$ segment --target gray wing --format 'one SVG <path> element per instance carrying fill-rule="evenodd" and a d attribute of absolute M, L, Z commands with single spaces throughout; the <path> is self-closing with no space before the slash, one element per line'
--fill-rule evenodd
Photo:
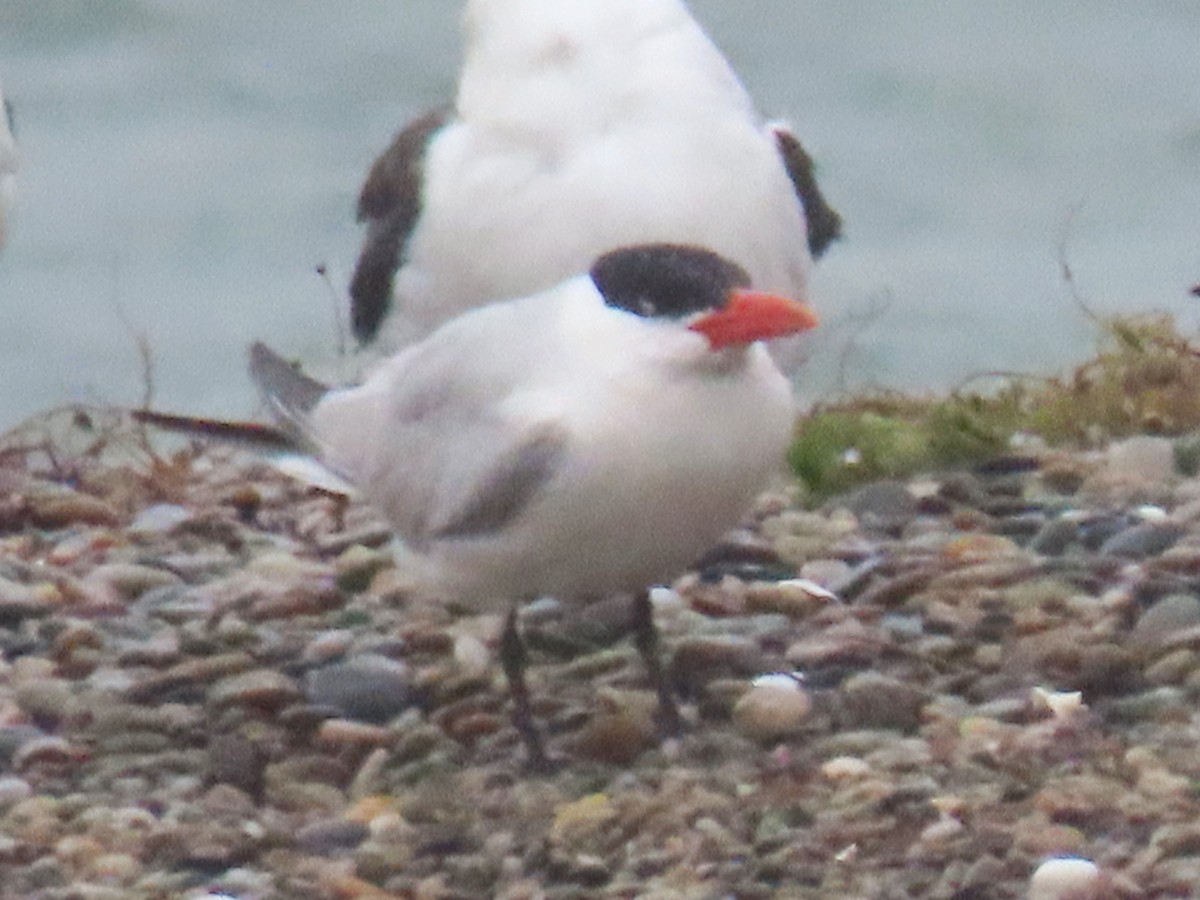
<path fill-rule="evenodd" d="M 458 502 L 439 509 L 437 518 L 429 523 L 429 537 L 442 539 L 479 537 L 500 531 L 516 519 L 544 489 L 558 470 L 566 449 L 567 437 L 564 430 L 548 423 L 536 427 L 496 453 L 495 448 L 479 447 L 489 453 L 489 460 L 452 494 L 460 495 Z"/>
<path fill-rule="evenodd" d="M 529 423 L 516 423 L 498 418 L 494 408 L 464 406 L 459 398 L 441 406 L 436 399 L 402 407 L 368 391 L 371 386 L 333 394 L 317 411 L 315 422 L 324 454 L 323 460 L 357 486 L 406 540 L 419 549 L 436 540 L 479 538 L 500 531 L 514 522 L 548 487 L 563 464 L 568 446 L 568 432 L 552 419 Z"/>
<path fill-rule="evenodd" d="M 405 247 L 415 225 L 421 206 L 424 155 L 431 137 L 444 126 L 452 111 L 445 108 L 425 114 L 404 128 L 374 163 L 361 190 L 357 210 L 358 221 L 367 224 L 368 230 L 350 285 L 352 328 L 358 340 L 365 344 L 374 338 L 391 305 L 394 276 L 401 264 Z"/>
<path fill-rule="evenodd" d="M 815 163 L 792 131 L 781 124 L 773 123 L 770 128 L 786 170 L 795 192 L 803 206 L 807 224 L 807 239 L 810 252 L 815 259 L 821 257 L 832 242 L 842 237 L 842 218 L 828 203 L 815 180 Z"/>
<path fill-rule="evenodd" d="M 328 386 L 305 375 L 261 342 L 255 342 L 250 348 L 249 371 L 264 401 L 285 432 L 301 446 L 312 447 L 314 443 L 310 421 L 312 411 L 329 390 Z"/>
<path fill-rule="evenodd" d="M 385 361 L 360 387 L 332 391 L 315 409 L 311 421 L 325 460 L 359 487 L 407 541 L 418 547 L 428 541 L 482 536 L 506 528 L 546 490 L 563 467 L 570 441 L 556 390 L 522 397 L 530 364 L 555 369 L 554 354 L 562 352 L 537 303 L 507 303 L 482 308 Z M 498 351 L 497 336 L 525 333 L 530 336 L 530 362 Z"/>

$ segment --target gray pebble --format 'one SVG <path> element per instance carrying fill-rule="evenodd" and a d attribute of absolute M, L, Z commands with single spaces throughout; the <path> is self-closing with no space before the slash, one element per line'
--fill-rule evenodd
<path fill-rule="evenodd" d="M 303 827 L 296 833 L 295 840 L 296 845 L 300 850 L 320 856 L 331 856 L 352 851 L 369 836 L 369 829 L 364 823 L 338 819 L 336 820 L 319 821 Z"/>
<path fill-rule="evenodd" d="M 304 679 L 304 693 L 310 703 L 334 708 L 347 718 L 374 723 L 385 723 L 411 704 L 411 683 L 409 669 L 405 664 L 381 655 L 364 654 L 307 673 Z"/>
<path fill-rule="evenodd" d="M 1099 553 L 1131 559 L 1143 559 L 1156 556 L 1173 546 L 1186 533 L 1186 529 L 1181 526 L 1168 523 L 1143 523 L 1121 531 L 1104 541 L 1100 548 Z"/>
<path fill-rule="evenodd" d="M 1070 545 L 1078 538 L 1080 530 L 1078 521 L 1065 517 L 1059 517 L 1044 524 L 1029 543 L 1029 550 L 1047 556 L 1058 556 L 1065 552 Z"/>
<path fill-rule="evenodd" d="M 0 809 L 5 809 L 33 795 L 33 789 L 29 783 L 22 779 L 14 776 L 0 777 Z"/>
<path fill-rule="evenodd" d="M 913 731 L 919 727 L 921 710 L 928 699 L 924 691 L 898 680 L 871 671 L 852 676 L 841 687 L 842 710 L 851 727 L 871 729 L 891 729 L 905 731 Z"/>
<path fill-rule="evenodd" d="M 1149 649 L 1161 647 L 1169 644 L 1175 635 L 1200 624 L 1200 600 L 1191 594 L 1172 594 L 1163 598 L 1141 614 L 1131 634 L 1131 642 L 1136 646 Z"/>
<path fill-rule="evenodd" d="M 842 500 L 840 504 L 853 513 L 866 529 L 890 531 L 897 530 L 919 513 L 919 503 L 904 484 L 893 481 L 880 481 L 857 490 Z"/>
<path fill-rule="evenodd" d="M 0 726 L 0 765 L 8 766 L 21 747 L 32 741 L 46 737 L 46 733 L 33 725 L 13 724 L 15 725 Z"/>

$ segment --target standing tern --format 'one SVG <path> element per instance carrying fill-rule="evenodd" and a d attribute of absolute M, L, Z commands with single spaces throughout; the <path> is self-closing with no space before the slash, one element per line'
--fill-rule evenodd
<path fill-rule="evenodd" d="M 421 116 L 400 132 L 372 167 L 359 196 L 358 216 L 368 229 L 350 288 L 352 327 L 360 342 L 396 346 L 480 304 L 541 291 L 582 270 L 608 249 L 649 241 L 705 245 L 742 265 L 755 288 L 806 299 L 811 263 L 840 232 L 840 218 L 827 204 L 814 180 L 812 160 L 785 125 L 763 123 L 733 69 L 679 0 L 469 0 L 464 11 L 465 57 L 454 106 Z"/>
<path fill-rule="evenodd" d="M 12 105 L 4 95 L 0 85 L 0 250 L 5 246 L 8 229 L 8 220 L 15 197 L 16 187 L 16 174 L 18 167 L 18 158 L 14 130 Z"/>
<path fill-rule="evenodd" d="M 360 386 L 332 389 L 304 375 L 260 343 L 251 348 L 251 373 L 282 430 L 374 503 L 405 544 L 404 564 L 433 592 L 478 607 L 510 607 L 500 654 L 514 700 L 514 718 L 533 764 L 547 761 L 529 706 L 514 603 L 550 595 L 566 600 L 635 591 L 635 634 L 658 691 L 664 727 L 677 728 L 679 716 L 658 664 L 647 589 L 679 574 L 736 524 L 780 467 L 795 425 L 790 385 L 759 341 L 807 331 L 817 320 L 805 304 L 748 288 L 750 277 L 735 263 L 696 247 L 658 244 L 619 249 L 602 256 L 588 272 L 530 297 L 488 305 L 463 315 L 385 361 Z M 172 427 L 171 417 L 144 413 L 142 419 Z"/>

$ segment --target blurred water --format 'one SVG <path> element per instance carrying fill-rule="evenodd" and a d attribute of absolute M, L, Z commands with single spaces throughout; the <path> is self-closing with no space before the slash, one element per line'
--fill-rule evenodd
<path fill-rule="evenodd" d="M 333 298 L 313 269 L 325 262 L 342 290 L 360 237 L 351 217 L 356 189 L 375 154 L 408 117 L 451 96 L 458 59 L 457 4 L 439 0 L 381 3 L 364 0 L 4 0 L 0 5 L 0 78 L 16 106 L 23 154 L 18 215 L 0 269 L 0 429 L 44 408 L 76 400 L 137 403 L 143 390 L 135 335 L 145 335 L 154 351 L 157 404 L 216 415 L 242 415 L 254 406 L 243 372 L 244 347 L 252 337 L 268 338 L 289 353 L 326 357 L 335 346 Z M 821 264 L 813 298 L 826 313 L 824 365 L 807 375 L 810 396 L 841 384 L 934 389 L 985 369 L 1058 370 L 1088 352 L 1093 336 L 1060 277 L 1058 256 L 1064 241 L 1080 290 L 1101 310 L 1166 309 L 1197 325 L 1186 291 L 1200 274 L 1200 5 L 1154 0 L 1010 0 L 1005 3 L 778 0 L 694 0 L 693 9 L 731 59 L 767 114 L 791 120 L 820 162 L 823 186 L 846 220 L 848 236 Z"/>

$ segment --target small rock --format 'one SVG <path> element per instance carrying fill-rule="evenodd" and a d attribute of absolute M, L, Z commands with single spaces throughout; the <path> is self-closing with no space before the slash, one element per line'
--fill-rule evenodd
<path fill-rule="evenodd" d="M 826 666 L 869 664 L 892 642 L 885 632 L 872 630 L 857 619 L 851 618 L 833 624 L 790 645 L 786 651 L 786 660 L 797 668 L 805 671 Z"/>
<path fill-rule="evenodd" d="M 821 772 L 824 777 L 834 782 L 861 780 L 872 773 L 871 764 L 859 757 L 842 755 L 833 757 L 821 765 Z"/>
<path fill-rule="evenodd" d="M 367 825 L 360 822 L 336 819 L 315 822 L 300 828 L 295 834 L 295 844 L 301 851 L 321 856 L 333 856 L 351 852 L 371 834 Z"/>
<path fill-rule="evenodd" d="M 817 559 L 806 563 L 800 568 L 799 575 L 802 579 L 807 579 L 836 594 L 845 586 L 852 583 L 856 576 L 855 567 L 840 559 Z"/>
<path fill-rule="evenodd" d="M 1151 837 L 1150 844 L 1165 856 L 1200 856 L 1200 827 L 1193 823 L 1171 823 L 1160 826 L 1156 829 Z"/>
<path fill-rule="evenodd" d="M 1030 541 L 1028 547 L 1031 551 L 1046 556 L 1057 556 L 1063 554 L 1066 550 L 1078 537 L 1080 533 L 1080 522 L 1073 517 L 1061 516 L 1044 524 Z"/>
<path fill-rule="evenodd" d="M 351 593 L 361 593 L 369 587 L 375 575 L 382 570 L 394 566 L 395 562 L 392 554 L 359 545 L 353 545 L 340 554 L 334 563 L 337 577 L 338 588 Z"/>
<path fill-rule="evenodd" d="M 1104 469 L 1101 474 L 1105 481 L 1121 484 L 1163 484 L 1174 476 L 1176 471 L 1175 451 L 1170 439 L 1152 436 L 1141 435 L 1112 443 L 1106 451 Z"/>
<path fill-rule="evenodd" d="M 304 680 L 304 693 L 312 704 L 336 708 L 344 717 L 377 724 L 385 722 L 406 709 L 412 703 L 412 684 L 408 667 L 404 663 L 376 654 L 364 654 L 308 672 Z"/>
<path fill-rule="evenodd" d="M 269 669 L 259 669 L 220 679 L 208 692 L 208 701 L 216 707 L 235 706 L 247 706 L 262 709 L 277 710 L 299 699 L 302 694 L 293 680 L 277 671 Z"/>
<path fill-rule="evenodd" d="M 306 662 L 319 663 L 328 663 L 343 657 L 354 644 L 354 632 L 349 629 L 336 629 L 319 633 L 313 636 L 303 651 L 302 657 Z"/>
<path fill-rule="evenodd" d="M 220 678 L 249 669 L 254 661 L 247 653 L 231 653 L 186 660 L 162 672 L 153 674 L 134 683 L 129 692 L 130 699 L 141 702 L 152 700 L 162 701 L 164 695 L 182 688 L 198 688 Z"/>
<path fill-rule="evenodd" d="M 46 733 L 33 725 L 14 724 L 12 725 L 0 725 L 0 764 L 10 764 L 16 755 L 25 744 L 46 737 Z"/>
<path fill-rule="evenodd" d="M 1066 900 L 1088 896 L 1085 892 L 1098 885 L 1100 875 L 1098 867 L 1090 860 L 1074 857 L 1059 857 L 1044 861 L 1035 871 L 1031 879 L 1028 900 Z"/>
<path fill-rule="evenodd" d="M 745 638 L 733 637 L 693 637 L 679 641 L 672 658 L 670 670 L 672 679 L 683 691 L 696 691 L 715 679 L 733 677 L 750 677 L 763 670 L 764 656 L 756 642 Z"/>
<path fill-rule="evenodd" d="M 555 808 L 550 837 L 556 842 L 568 845 L 577 845 L 589 836 L 604 828 L 617 818 L 618 814 L 609 797 L 602 793 L 592 793 L 584 796 L 577 800 L 564 803 Z"/>
<path fill-rule="evenodd" d="M 454 640 L 453 657 L 458 664 L 463 674 L 469 677 L 483 677 L 489 670 L 492 664 L 492 655 L 482 640 L 471 634 L 458 634 Z"/>
<path fill-rule="evenodd" d="M 91 860 L 86 870 L 91 878 L 101 882 L 107 886 L 119 885 L 126 886 L 132 885 L 142 873 L 144 867 L 136 858 L 129 854 L 123 853 L 102 853 Z"/>
<path fill-rule="evenodd" d="M 1200 666 L 1200 655 L 1190 649 L 1182 648 L 1167 654 L 1146 668 L 1144 674 L 1148 683 L 1152 685 L 1162 685 L 1181 684 L 1186 681 L 1190 674 Z"/>
<path fill-rule="evenodd" d="M 749 586 L 746 593 L 746 609 L 751 612 L 775 612 L 797 619 L 805 618 L 822 609 L 826 604 L 838 602 L 837 595 L 813 581 L 806 579 L 789 579 L 775 582 L 757 582 Z"/>
<path fill-rule="evenodd" d="M 128 530 L 130 534 L 149 536 L 167 533 L 190 519 L 192 515 L 190 511 L 184 507 L 172 504 L 157 504 L 141 510 L 130 524 Z"/>
<path fill-rule="evenodd" d="M 82 525 L 116 527 L 120 522 L 120 517 L 115 508 L 100 499 L 74 491 L 34 493 L 29 496 L 29 513 L 32 521 L 38 527 L 46 529 L 56 529 Z"/>
<path fill-rule="evenodd" d="M 63 679 L 57 678 L 23 681 L 16 689 L 16 698 L 19 705 L 31 718 L 45 726 L 56 726 L 73 712 L 76 706 L 74 694 L 71 684 Z"/>
<path fill-rule="evenodd" d="M 797 678 L 787 674 L 776 674 L 758 677 L 734 706 L 732 715 L 734 723 L 743 735 L 753 740 L 766 742 L 779 740 L 795 734 L 800 731 L 812 710 L 812 698 Z"/>
<path fill-rule="evenodd" d="M 14 776 L 0 777 L 0 810 L 5 810 L 22 801 L 27 799 L 33 795 L 33 789 L 27 781 Z"/>
<path fill-rule="evenodd" d="M 321 723 L 316 734 L 316 742 L 322 746 L 336 748 L 367 748 L 383 746 L 393 742 L 395 737 L 388 729 L 374 725 L 342 719 L 330 719 Z"/>
<path fill-rule="evenodd" d="M 880 481 L 861 488 L 842 500 L 839 504 L 849 510 L 866 529 L 895 532 L 920 512 L 919 501 L 904 484 L 894 481 Z"/>
<path fill-rule="evenodd" d="M 1182 526 L 1171 523 L 1147 522 L 1123 530 L 1106 540 L 1099 548 L 1100 553 L 1128 559 L 1144 559 L 1158 555 L 1170 548 L 1184 536 L 1186 529 Z"/>
<path fill-rule="evenodd" d="M 214 735 L 208 743 L 208 766 L 206 776 L 207 782 L 214 784 L 226 784 L 237 788 L 251 798 L 261 798 L 265 785 L 265 770 L 267 763 L 267 754 L 256 744 L 238 735 Z"/>
<path fill-rule="evenodd" d="M 15 582 L 4 578 L 0 578 L 0 627 L 15 627 L 26 619 L 46 617 L 54 611 L 56 604 L 52 602 L 56 592 Z"/>
<path fill-rule="evenodd" d="M 599 709 L 574 739 L 573 750 L 580 755 L 591 759 L 618 765 L 630 765 L 643 751 L 653 748 L 658 742 L 658 732 L 655 721 L 657 699 L 649 692 L 621 691 L 609 689 L 597 694 Z"/>
<path fill-rule="evenodd" d="M 921 710 L 927 700 L 925 693 L 919 689 L 903 682 L 874 672 L 865 672 L 853 676 L 842 685 L 840 692 L 844 711 L 853 727 L 872 729 L 893 729 L 903 731 L 914 731 L 919 727 Z"/>
<path fill-rule="evenodd" d="M 58 767 L 63 766 L 73 766 L 81 761 L 80 751 L 62 738 L 55 736 L 47 736 L 28 741 L 22 744 L 13 755 L 12 762 L 14 770 L 23 772 L 35 767 L 44 766 Z"/>
<path fill-rule="evenodd" d="M 110 563 L 95 567 L 88 575 L 87 580 L 99 583 L 109 587 L 125 599 L 135 599 L 150 590 L 178 585 L 182 582 L 178 575 L 163 569 L 127 563 Z"/>
<path fill-rule="evenodd" d="M 1152 649 L 1168 645 L 1176 634 L 1200 625 L 1200 599 L 1190 594 L 1171 594 L 1158 601 L 1140 616 L 1130 636 L 1131 644 L 1139 648 Z"/>

